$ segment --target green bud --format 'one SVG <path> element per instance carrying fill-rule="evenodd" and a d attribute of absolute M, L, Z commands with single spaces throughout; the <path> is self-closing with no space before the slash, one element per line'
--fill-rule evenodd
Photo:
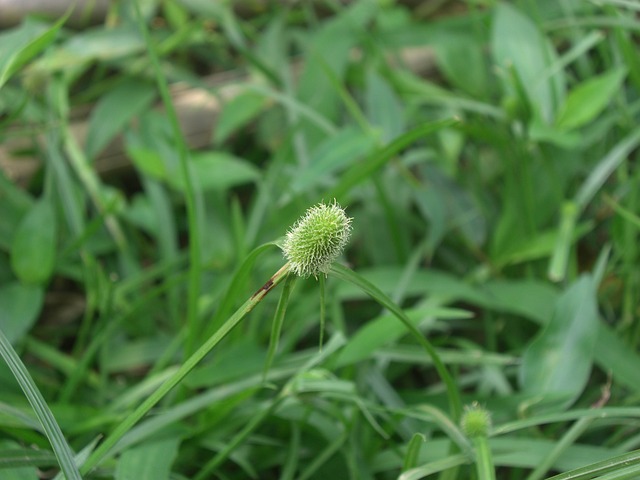
<path fill-rule="evenodd" d="M 351 231 L 351 218 L 347 217 L 343 208 L 334 201 L 331 205 L 322 203 L 308 209 L 303 217 L 299 219 L 287 233 L 283 248 L 284 255 L 290 263 L 292 271 L 299 276 L 308 277 L 312 275 L 317 278 L 319 274 L 327 274 L 331 265 L 342 252 L 349 239 Z"/>
<path fill-rule="evenodd" d="M 470 438 L 483 436 L 487 436 L 489 430 L 491 426 L 491 418 L 489 412 L 474 402 L 471 406 L 466 407 L 461 419 L 461 426 L 464 433 Z"/>

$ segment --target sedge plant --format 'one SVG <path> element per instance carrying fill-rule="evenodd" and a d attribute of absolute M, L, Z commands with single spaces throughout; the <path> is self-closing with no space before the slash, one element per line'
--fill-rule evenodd
<path fill-rule="evenodd" d="M 297 277 L 315 277 L 322 282 L 328 274 L 354 284 L 387 309 L 404 324 L 409 331 L 423 347 L 430 357 L 447 389 L 452 417 L 459 418 L 461 411 L 458 391 L 449 373 L 431 344 L 413 324 L 402 310 L 379 289 L 347 267 L 339 265 L 335 261 L 342 253 L 350 237 L 352 220 L 336 201 L 329 203 L 321 203 L 308 209 L 306 213 L 290 228 L 282 245 L 283 254 L 287 262 L 261 287 L 248 299 L 189 357 L 184 362 L 176 372 L 122 421 L 88 458 L 81 468 L 81 472 L 85 474 L 90 471 L 106 458 L 113 454 L 113 449 L 122 437 L 191 372 L 220 341 L 226 337 L 267 294 L 286 279 L 292 280 Z M 272 346 L 279 332 L 272 333 Z M 282 297 L 288 299 L 289 289 L 285 289 L 288 293 Z M 279 306 L 278 313 L 285 310 Z"/>
<path fill-rule="evenodd" d="M 488 442 L 488 436 L 491 425 L 491 417 L 489 412 L 478 404 L 474 403 L 466 407 L 461 419 L 461 427 L 466 436 L 472 441 L 475 451 L 475 461 L 477 476 L 478 480 L 495 480 L 495 471 L 490 448 Z"/>

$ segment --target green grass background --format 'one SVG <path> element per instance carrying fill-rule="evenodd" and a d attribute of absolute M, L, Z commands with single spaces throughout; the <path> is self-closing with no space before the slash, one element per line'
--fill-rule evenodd
<path fill-rule="evenodd" d="M 37 158 L 39 169 L 23 184 L 0 172 L 0 399 L 0 479 L 48 478 L 183 479 L 544 479 L 640 479 L 639 232 L 640 6 L 628 0 L 262 2 L 212 2 L 201 0 L 146 0 L 113 4 L 103 24 L 74 30 L 64 22 L 30 18 L 0 33 L 0 140 L 14 161 Z M 263 301 L 245 303 L 285 262 L 278 246 L 289 227 L 313 204 L 336 199 L 353 219 L 352 241 L 326 280 L 285 278 Z M 185 139 L 172 92 L 178 83 L 222 101 L 221 112 L 203 147 L 194 150 Z M 490 412 L 492 424 L 486 437 L 468 439 L 460 425 L 461 406 L 477 404 Z M 99 168 L 105 147 L 118 138 L 130 164 L 114 174 Z M 233 98 L 202 80 L 207 74 L 237 71 Z M 86 139 L 79 141 L 72 127 L 79 111 L 88 112 Z M 421 53 L 418 62 L 407 60 L 406 51 Z"/>

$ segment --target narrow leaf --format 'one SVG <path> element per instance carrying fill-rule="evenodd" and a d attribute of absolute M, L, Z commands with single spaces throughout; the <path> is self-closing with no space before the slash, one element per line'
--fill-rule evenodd
<path fill-rule="evenodd" d="M 594 119 L 597 115 L 601 113 L 619 90 L 626 75 L 626 69 L 622 68 L 618 68 L 598 76 L 590 78 L 577 86 L 570 92 L 560 110 L 556 122 L 557 127 L 561 129 L 572 129 L 580 127 Z"/>
<path fill-rule="evenodd" d="M 413 468 L 417 465 L 417 461 L 419 457 L 420 451 L 424 443 L 426 443 L 426 438 L 424 434 L 419 433 L 415 433 L 409 442 L 403 463 L 403 471 Z"/>
<path fill-rule="evenodd" d="M 457 420 L 460 417 L 462 408 L 458 390 L 450 374 L 432 345 L 413 324 L 401 308 L 397 305 L 379 289 L 355 272 L 339 264 L 334 263 L 331 268 L 331 273 L 339 278 L 355 285 L 381 305 L 389 310 L 396 318 L 400 320 L 405 327 L 414 338 L 425 350 L 432 360 L 437 371 L 447 390 L 452 417 Z"/>
<path fill-rule="evenodd" d="M 32 407 L 50 442 L 59 464 L 67 480 L 83 480 L 74 462 L 73 454 L 63 435 L 61 430 L 46 402 L 26 368 L 2 331 L 0 329 L 0 354 L 9 367 Z"/>
<path fill-rule="evenodd" d="M 0 36 L 0 90 L 5 82 L 24 65 L 44 49 L 54 40 L 57 33 L 68 17 L 68 13 L 48 29 L 41 24 L 28 21 L 18 28 L 9 32 L 5 33 Z"/>
<path fill-rule="evenodd" d="M 330 198 L 336 198 L 339 202 L 341 197 L 347 193 L 352 187 L 364 181 L 385 165 L 388 161 L 405 148 L 406 148 L 416 141 L 445 128 L 450 127 L 458 123 L 456 119 L 446 119 L 423 124 L 401 135 L 375 152 L 368 158 L 351 166 L 341 177 L 340 183 L 325 197 Z"/>
<path fill-rule="evenodd" d="M 239 94 L 227 103 L 226 103 L 216 124 L 215 129 L 214 138 L 215 142 L 219 144 L 225 141 L 232 134 L 246 125 L 258 116 L 263 110 L 267 104 L 267 100 L 264 96 L 252 91 L 247 91 Z"/>

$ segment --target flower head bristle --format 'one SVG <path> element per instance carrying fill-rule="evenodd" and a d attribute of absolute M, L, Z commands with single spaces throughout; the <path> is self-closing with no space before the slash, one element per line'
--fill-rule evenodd
<path fill-rule="evenodd" d="M 346 214 L 343 208 L 335 202 L 328 204 L 320 203 L 308 209 L 304 215 L 287 232 L 283 247 L 283 253 L 291 265 L 292 271 L 299 276 L 307 277 L 312 275 L 316 277 L 320 274 L 327 274 L 331 265 L 342 252 L 348 241 L 351 231 L 351 219 Z"/>
<path fill-rule="evenodd" d="M 464 433 L 470 438 L 482 436 L 487 436 L 488 432 L 491 427 L 491 416 L 489 412 L 478 404 L 475 402 L 471 405 L 466 407 L 461 419 L 461 426 Z"/>

